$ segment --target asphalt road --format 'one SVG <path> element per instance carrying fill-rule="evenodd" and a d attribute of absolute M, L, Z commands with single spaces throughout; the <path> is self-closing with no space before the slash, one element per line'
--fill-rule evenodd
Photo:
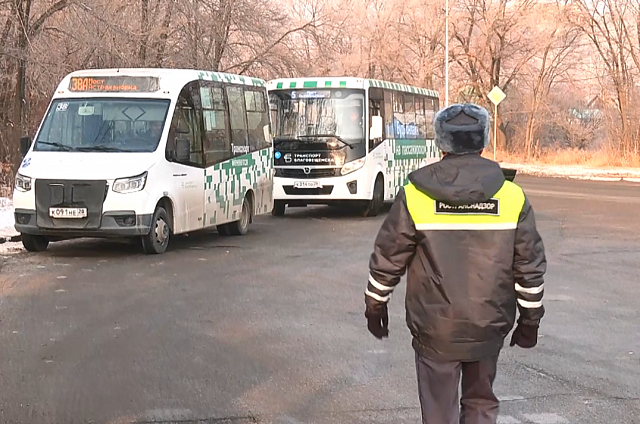
<path fill-rule="evenodd" d="M 374 237 L 385 215 L 370 219 L 343 215 L 324 207 L 289 210 L 284 218 L 260 217 L 245 237 L 224 238 L 212 233 L 174 239 L 172 250 L 161 256 L 145 256 L 132 244 L 89 240 L 54 244 L 44 254 L 13 254 L 0 260 L 0 423 L 7 423 L 244 423 L 418 423 L 419 414 L 413 355 L 404 319 L 404 284 L 397 290 L 390 306 L 390 338 L 380 342 L 367 332 L 363 312 L 363 293 L 368 275 L 367 264 Z M 504 347 L 495 389 L 502 400 L 500 424 L 579 424 L 640 423 L 640 237 L 640 185 L 517 177 L 533 203 L 549 259 L 545 303 L 547 314 L 542 323 L 540 343 L 534 350 Z"/>

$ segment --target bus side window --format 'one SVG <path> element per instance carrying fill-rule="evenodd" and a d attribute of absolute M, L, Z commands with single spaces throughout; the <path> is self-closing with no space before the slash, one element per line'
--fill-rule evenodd
<path fill-rule="evenodd" d="M 384 116 L 382 109 L 383 103 L 379 100 L 370 100 L 369 107 L 369 129 L 372 124 L 372 116 Z M 374 149 L 379 145 L 380 145 L 385 138 L 385 129 L 383 124 L 383 134 L 382 138 L 373 140 L 369 139 L 369 149 L 370 151 Z"/>
<path fill-rule="evenodd" d="M 179 150 L 178 139 L 188 139 L 190 143 L 189 158 L 180 155 L 177 162 L 186 165 L 200 167 L 204 166 L 204 156 L 202 150 L 202 136 L 200 120 L 198 116 L 201 109 L 199 102 L 199 96 L 194 95 L 193 82 L 183 88 L 178 99 L 174 114 L 172 118 L 167 147 L 167 155 L 172 151 L 176 152 Z M 195 82 L 195 89 L 198 90 L 197 82 Z"/>
<path fill-rule="evenodd" d="M 405 126 L 406 122 L 404 114 L 404 105 L 403 94 L 402 92 L 394 91 L 393 94 L 393 122 L 394 128 L 395 138 L 403 139 L 406 137 L 406 133 Z"/>
<path fill-rule="evenodd" d="M 226 105 L 224 91 L 221 84 L 208 81 L 201 81 L 200 93 L 202 101 L 204 129 L 204 149 L 206 166 L 210 166 L 229 159 L 232 157 L 231 148 L 231 137 L 229 129 L 229 115 Z"/>
<path fill-rule="evenodd" d="M 425 109 L 426 131 L 426 139 L 435 139 L 435 133 L 433 125 L 434 118 L 437 111 L 437 105 L 438 105 L 437 101 L 432 98 L 426 98 L 425 101 Z"/>
<path fill-rule="evenodd" d="M 258 91 L 257 89 L 245 88 L 244 92 L 246 113 L 248 128 L 248 134 L 250 151 L 257 151 L 269 147 L 269 143 L 265 136 L 264 127 L 269 125 L 269 115 L 267 111 L 267 105 L 264 90 Z"/>
<path fill-rule="evenodd" d="M 405 135 L 406 139 L 413 139 L 417 138 L 417 130 L 415 108 L 414 98 L 413 94 L 405 93 L 403 94 L 404 106 L 404 113 Z"/>
<path fill-rule="evenodd" d="M 384 120 L 385 134 L 387 139 L 391 139 L 395 138 L 394 123 L 394 114 L 393 105 L 392 92 L 385 90 L 384 93 Z"/>
<path fill-rule="evenodd" d="M 228 100 L 230 117 L 230 124 L 232 140 L 232 156 L 234 156 L 248 153 L 248 135 L 244 101 L 243 88 L 239 86 L 233 86 L 229 85 L 225 87 Z"/>
<path fill-rule="evenodd" d="M 425 116 L 425 101 L 429 104 L 429 100 L 423 97 L 415 95 L 415 102 L 416 122 L 418 129 L 418 138 L 422 139 L 426 137 L 426 125 Z"/>

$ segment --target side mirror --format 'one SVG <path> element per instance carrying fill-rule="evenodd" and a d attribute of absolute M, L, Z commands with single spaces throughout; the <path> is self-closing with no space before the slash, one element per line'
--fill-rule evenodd
<path fill-rule="evenodd" d="M 191 147 L 191 143 L 188 138 L 178 137 L 176 140 L 176 159 L 180 162 L 188 162 L 190 159 Z"/>
<path fill-rule="evenodd" d="M 378 116 L 372 116 L 372 124 L 370 130 L 370 139 L 372 140 L 382 138 L 383 134 L 383 121 L 382 117 Z"/>
<path fill-rule="evenodd" d="M 513 181 L 515 178 L 517 171 L 516 169 L 502 168 L 503 176 L 504 174 L 505 179 L 511 182 L 513 182 Z"/>
<path fill-rule="evenodd" d="M 270 127 L 269 125 L 265 125 L 263 128 L 263 132 L 264 134 L 265 140 L 268 144 L 272 144 L 271 134 L 270 131 Z"/>
<path fill-rule="evenodd" d="M 20 150 L 22 157 L 26 156 L 31 146 L 31 138 L 28 136 L 24 136 L 20 138 Z"/>

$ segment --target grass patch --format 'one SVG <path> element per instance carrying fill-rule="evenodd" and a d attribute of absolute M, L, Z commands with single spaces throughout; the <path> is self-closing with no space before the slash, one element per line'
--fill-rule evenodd
<path fill-rule="evenodd" d="M 640 155 L 636 155 L 622 156 L 619 152 L 604 148 L 597 151 L 588 151 L 577 149 L 547 150 L 542 152 L 536 157 L 527 159 L 523 154 L 497 151 L 496 161 L 521 164 L 536 165 L 575 166 L 580 166 L 592 168 L 640 168 Z M 493 160 L 493 152 L 484 152 L 483 156 Z"/>

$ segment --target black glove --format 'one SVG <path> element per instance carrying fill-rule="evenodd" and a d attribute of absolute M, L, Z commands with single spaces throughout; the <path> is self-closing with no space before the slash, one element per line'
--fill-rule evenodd
<path fill-rule="evenodd" d="M 368 321 L 368 329 L 376 338 L 381 339 L 384 337 L 388 337 L 388 313 L 387 304 L 383 302 L 370 301 L 369 299 L 366 299 L 367 306 L 366 307 L 365 316 Z"/>
<path fill-rule="evenodd" d="M 538 321 L 531 321 L 519 320 L 516 328 L 513 333 L 510 344 L 511 347 L 517 344 L 520 348 L 531 348 L 536 346 L 537 342 L 539 323 Z"/>

